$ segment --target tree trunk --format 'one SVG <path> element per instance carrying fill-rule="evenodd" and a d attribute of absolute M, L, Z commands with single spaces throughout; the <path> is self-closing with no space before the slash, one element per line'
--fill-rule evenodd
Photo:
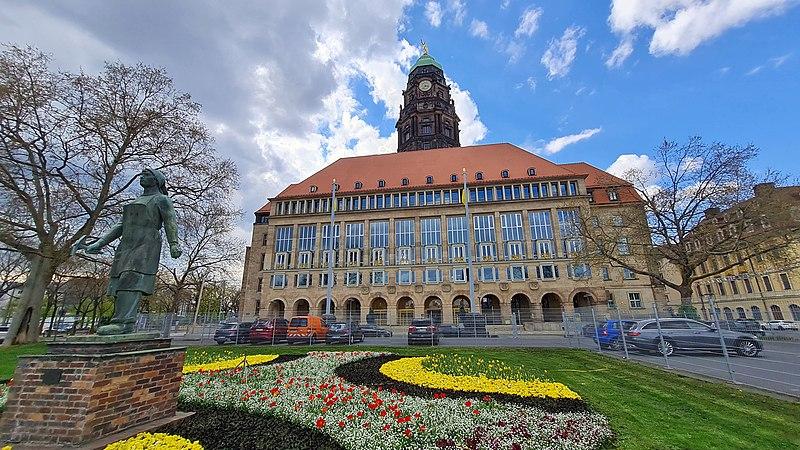
<path fill-rule="evenodd" d="M 686 286 L 682 285 L 677 288 L 680 295 L 682 305 L 691 305 L 692 295 L 692 289 L 691 285 Z"/>
<path fill-rule="evenodd" d="M 22 292 L 7 335 L 2 345 L 6 347 L 16 344 L 37 342 L 39 338 L 39 321 L 41 314 L 41 307 L 45 292 L 55 273 L 56 265 L 54 259 L 37 255 L 31 260 L 30 271 L 24 284 Z"/>

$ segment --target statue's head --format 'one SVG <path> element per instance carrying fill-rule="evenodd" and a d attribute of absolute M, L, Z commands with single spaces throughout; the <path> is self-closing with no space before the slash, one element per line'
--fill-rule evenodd
<path fill-rule="evenodd" d="M 151 169 L 147 168 L 143 169 L 140 175 L 140 185 L 145 188 L 150 187 L 157 186 L 162 194 L 167 195 L 167 192 L 165 182 L 165 178 L 164 174 L 160 171 L 156 169 Z"/>

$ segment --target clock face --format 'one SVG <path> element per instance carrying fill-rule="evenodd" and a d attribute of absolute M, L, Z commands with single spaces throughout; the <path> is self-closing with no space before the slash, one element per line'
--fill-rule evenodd
<path fill-rule="evenodd" d="M 428 80 L 424 80 L 419 83 L 419 89 L 423 91 L 427 91 L 431 89 L 432 85 L 430 81 Z"/>

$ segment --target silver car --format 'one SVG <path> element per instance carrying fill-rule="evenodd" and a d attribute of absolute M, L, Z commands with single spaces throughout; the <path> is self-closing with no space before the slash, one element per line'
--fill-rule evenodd
<path fill-rule="evenodd" d="M 727 350 L 734 351 L 741 356 L 756 357 L 763 349 L 762 342 L 753 334 L 741 332 L 717 329 L 695 320 L 680 318 L 659 319 L 664 341 L 663 346 L 659 337 L 657 320 L 653 319 L 639 321 L 626 332 L 626 342 L 638 349 L 646 351 L 657 351 L 668 356 L 677 351 L 706 351 L 717 352 L 721 351 L 720 336 L 721 332 Z"/>

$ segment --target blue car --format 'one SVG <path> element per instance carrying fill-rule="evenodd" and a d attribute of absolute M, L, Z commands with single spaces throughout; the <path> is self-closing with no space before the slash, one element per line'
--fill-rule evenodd
<path fill-rule="evenodd" d="M 616 320 L 609 320 L 605 323 L 604 323 L 598 331 L 599 339 L 599 343 L 602 348 L 608 348 L 612 350 L 622 350 L 623 343 L 620 331 L 620 321 Z M 638 322 L 630 320 L 622 320 L 622 326 L 624 331 L 626 331 L 633 327 Z M 593 340 L 597 343 L 597 336 L 593 336 Z"/>

